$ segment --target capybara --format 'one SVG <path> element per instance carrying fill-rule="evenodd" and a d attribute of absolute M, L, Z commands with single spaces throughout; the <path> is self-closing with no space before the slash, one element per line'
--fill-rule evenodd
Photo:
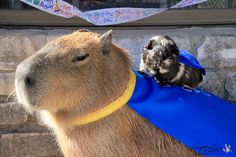
<path fill-rule="evenodd" d="M 68 35 L 63 36 L 50 42 L 35 54 L 29 57 L 19 64 L 16 71 L 16 75 L 15 84 L 18 101 L 29 111 L 35 111 L 39 112 L 44 123 L 54 132 L 60 148 L 65 157 L 156 157 L 160 156 L 167 157 L 189 157 L 197 155 L 197 154 L 179 142 L 152 125 L 146 120 L 142 118 L 126 105 L 120 108 L 110 115 L 88 124 L 84 125 L 75 125 L 73 121 L 98 110 L 120 97 L 126 88 L 129 77 L 129 71 L 131 67 L 131 63 L 126 51 L 120 47 L 112 43 L 112 30 L 101 35 L 89 31 L 81 30 Z"/>

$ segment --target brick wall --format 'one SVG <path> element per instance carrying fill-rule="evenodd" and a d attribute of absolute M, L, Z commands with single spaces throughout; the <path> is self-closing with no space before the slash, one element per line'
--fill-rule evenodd
<path fill-rule="evenodd" d="M 60 154 L 56 146 L 55 141 L 51 133 L 41 125 L 36 116 L 25 112 L 24 110 L 19 104 L 10 102 L 3 102 L 7 96 L 14 88 L 14 72 L 18 63 L 28 56 L 34 53 L 49 41 L 59 36 L 73 32 L 75 30 L 65 29 L 41 30 L 37 29 L 13 30 L 0 29 L 0 99 L 2 103 L 0 103 L 0 157 L 20 157 L 24 156 L 35 157 L 43 156 L 46 157 L 59 156 Z M 236 102 L 236 28 L 231 27 L 201 28 L 194 28 L 170 29 L 148 28 L 143 28 L 128 30 L 114 30 L 113 34 L 114 42 L 129 50 L 131 58 L 135 66 L 138 67 L 140 60 L 140 55 L 142 47 L 149 38 L 157 34 L 163 34 L 168 35 L 174 39 L 180 48 L 187 50 L 193 53 L 206 68 L 207 70 L 207 74 L 204 79 L 203 88 L 225 99 Z"/>

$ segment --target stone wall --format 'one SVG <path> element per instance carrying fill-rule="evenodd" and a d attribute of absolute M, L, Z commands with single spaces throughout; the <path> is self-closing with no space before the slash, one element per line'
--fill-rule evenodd
<path fill-rule="evenodd" d="M 64 29 L 42 30 L 37 29 L 13 30 L 0 29 L 0 99 L 2 103 L 0 103 L 0 157 L 18 157 L 27 156 L 32 157 L 43 156 L 47 157 L 52 156 L 60 156 L 53 137 L 37 120 L 36 116 L 25 112 L 19 104 L 10 102 L 4 102 L 5 98 L 14 90 L 14 72 L 18 63 L 28 56 L 35 53 L 39 49 L 48 42 L 59 36 L 73 32 L 75 30 L 69 29 Z M 202 85 L 203 88 L 223 98 L 236 103 L 236 28 L 232 27 L 204 28 L 185 28 L 179 29 L 175 28 L 164 29 L 154 28 L 146 28 L 118 30 L 113 31 L 114 42 L 129 50 L 133 62 L 135 67 L 138 67 L 140 60 L 140 54 L 143 46 L 149 38 L 157 34 L 168 35 L 174 39 L 180 48 L 187 50 L 193 53 L 206 68 L 207 70 L 207 74 Z M 93 31 L 97 31 L 95 27 Z M 101 30 L 97 32 L 105 32 Z"/>

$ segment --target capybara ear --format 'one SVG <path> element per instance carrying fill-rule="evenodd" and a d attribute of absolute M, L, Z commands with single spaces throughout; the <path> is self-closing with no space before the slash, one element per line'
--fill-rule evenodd
<path fill-rule="evenodd" d="M 108 55 L 109 53 L 110 51 L 111 53 L 112 47 L 112 30 L 110 30 L 105 33 L 101 35 L 99 39 L 100 39 L 100 47 L 104 55 Z"/>
<path fill-rule="evenodd" d="M 90 30 L 86 29 L 79 29 L 78 32 L 90 32 Z"/>

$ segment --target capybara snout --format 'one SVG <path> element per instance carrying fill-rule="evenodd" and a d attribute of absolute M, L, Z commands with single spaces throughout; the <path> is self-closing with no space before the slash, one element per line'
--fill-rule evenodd
<path fill-rule="evenodd" d="M 34 87 L 36 82 L 34 74 L 32 74 L 31 65 L 29 65 L 30 63 L 29 59 L 26 60 L 20 63 L 17 68 L 16 73 L 16 82 L 21 84 L 22 86 L 26 88 L 30 88 Z"/>
<path fill-rule="evenodd" d="M 38 85 L 42 79 L 41 80 L 39 74 L 39 69 L 36 69 L 33 61 L 35 57 L 36 56 L 33 56 L 29 57 L 20 63 L 17 67 L 16 71 L 15 82 L 16 92 L 18 96 L 18 101 L 26 107 L 26 109 L 30 110 L 38 105 L 37 100 L 37 93 L 39 92 L 38 87 Z"/>

